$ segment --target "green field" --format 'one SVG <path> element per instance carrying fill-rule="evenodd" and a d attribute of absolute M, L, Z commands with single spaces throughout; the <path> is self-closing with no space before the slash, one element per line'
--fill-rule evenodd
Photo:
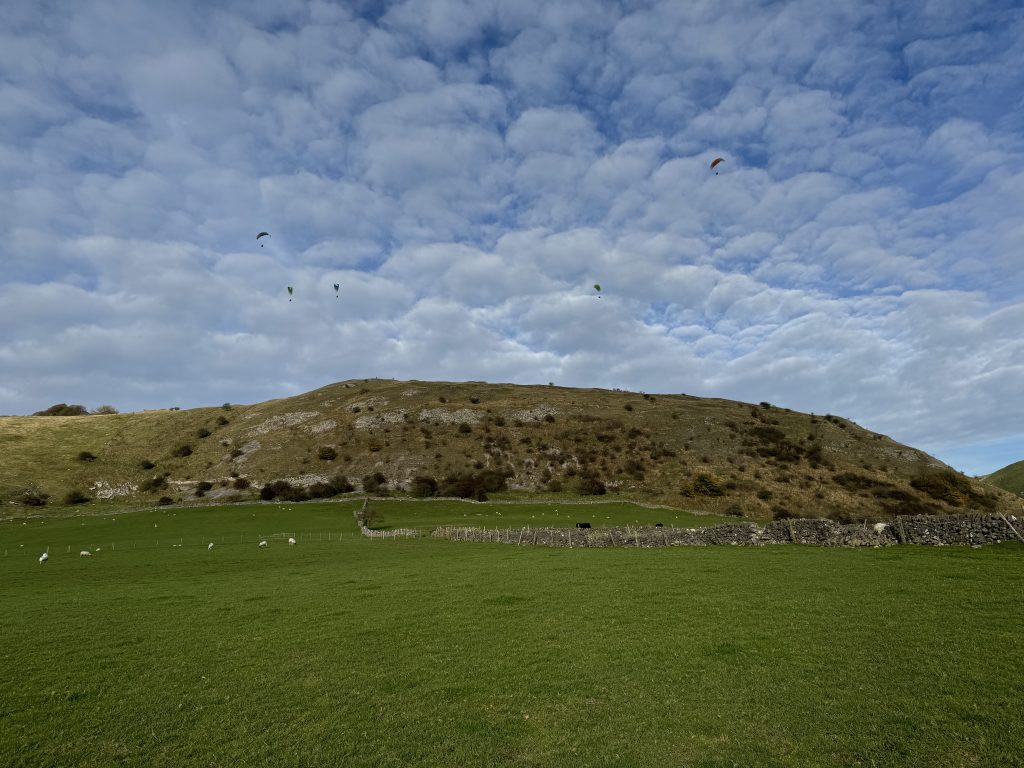
<path fill-rule="evenodd" d="M 0 729 L 0 766 L 208 766 L 212 765 L 467 766 L 1006 766 L 1023 764 L 1024 546 L 854 549 L 810 548 L 549 549 L 430 540 L 363 539 L 357 535 L 349 504 L 254 505 L 0 523 Z M 385 524 L 402 522 L 409 512 L 385 511 Z M 77 557 L 79 548 L 98 548 L 91 560 Z M 52 557 L 44 566 L 35 560 L 46 545 Z M 288 533 L 300 539 L 294 548 L 281 542 Z"/>

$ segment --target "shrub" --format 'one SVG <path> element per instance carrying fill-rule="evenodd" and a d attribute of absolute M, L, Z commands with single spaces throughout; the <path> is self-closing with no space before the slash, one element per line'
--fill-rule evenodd
<path fill-rule="evenodd" d="M 362 484 L 364 492 L 369 493 L 374 493 L 386 485 L 387 480 L 381 472 L 377 471 L 366 475 L 362 479 Z"/>
<path fill-rule="evenodd" d="M 110 405 L 102 405 L 98 407 L 92 412 L 96 415 L 108 415 L 117 414 L 118 410 L 114 407 Z"/>
<path fill-rule="evenodd" d="M 704 473 L 700 473 L 691 481 L 683 485 L 680 490 L 681 495 L 688 497 L 702 496 L 709 497 L 716 497 L 723 496 L 725 492 L 722 486 L 713 476 Z"/>
<path fill-rule="evenodd" d="M 553 492 L 561 492 L 563 489 L 563 485 L 561 481 L 557 478 L 553 478 L 547 482 L 546 487 L 548 491 Z"/>
<path fill-rule="evenodd" d="M 75 416 L 88 415 L 88 411 L 84 406 L 75 404 L 73 405 L 68 405 L 64 403 L 60 403 L 52 406 L 45 410 L 33 413 L 34 416 Z"/>
<path fill-rule="evenodd" d="M 756 494 L 757 498 L 764 501 L 767 501 L 773 498 L 773 492 L 768 489 L 761 489 Z"/>
<path fill-rule="evenodd" d="M 468 434 L 472 432 L 471 426 L 467 423 L 464 422 L 459 424 L 458 431 L 462 434 Z"/>
<path fill-rule="evenodd" d="M 543 420 L 547 423 L 553 423 L 555 422 L 555 418 L 552 414 L 548 413 L 543 418 Z"/>
<path fill-rule="evenodd" d="M 445 477 L 439 485 L 438 495 L 475 499 L 479 501 L 486 501 L 488 493 L 503 490 L 507 487 L 507 474 L 494 470 L 483 470 L 478 472 L 463 472 Z"/>
<path fill-rule="evenodd" d="M 628 403 L 623 406 L 626 411 L 632 412 L 634 409 L 633 405 L 629 403 Z"/>
<path fill-rule="evenodd" d="M 504 427 L 506 423 L 503 417 L 499 416 L 496 416 L 493 421 L 494 425 L 498 427 Z"/>
<path fill-rule="evenodd" d="M 170 497 L 166 496 L 162 496 L 158 501 L 158 505 L 164 506 L 172 504 L 174 500 Z"/>
<path fill-rule="evenodd" d="M 208 481 L 200 481 L 195 488 L 199 491 L 207 491 L 213 489 L 213 484 Z"/>
<path fill-rule="evenodd" d="M 773 519 L 776 520 L 792 519 L 797 517 L 797 515 L 780 505 L 777 505 L 772 508 L 773 514 Z"/>
<path fill-rule="evenodd" d="M 155 467 L 155 463 L 148 459 L 143 459 L 140 463 L 141 468 L 145 470 L 151 469 Z"/>
<path fill-rule="evenodd" d="M 923 475 L 911 481 L 911 486 L 935 499 L 956 507 L 966 507 L 971 506 L 987 508 L 993 508 L 995 504 L 995 498 L 978 492 L 968 480 L 951 470 L 944 470 Z"/>
<path fill-rule="evenodd" d="M 91 501 L 88 496 L 78 489 L 73 489 L 64 496 L 64 504 L 75 505 L 85 503 Z"/>
<path fill-rule="evenodd" d="M 187 444 L 182 444 L 175 447 L 171 452 L 171 456 L 183 458 L 189 456 L 194 452 L 191 446 Z"/>
<path fill-rule="evenodd" d="M 473 404 L 479 404 L 480 400 L 480 398 L 476 396 L 474 396 L 470 398 L 470 402 Z"/>
<path fill-rule="evenodd" d="M 95 461 L 97 457 L 89 451 L 82 451 L 78 453 L 77 458 L 79 461 L 86 462 L 90 462 Z"/>
<path fill-rule="evenodd" d="M 343 493 L 347 493 L 353 490 L 352 484 L 348 481 L 347 477 L 339 473 L 325 483 L 321 482 L 315 483 L 309 487 L 308 494 L 310 498 L 329 498 Z"/>
<path fill-rule="evenodd" d="M 578 494 L 583 495 L 604 495 L 607 490 L 605 485 L 598 478 L 591 475 L 584 475 L 577 480 L 575 489 Z"/>
<path fill-rule="evenodd" d="M 221 406 L 223 410 L 228 411 L 232 410 L 232 405 L 228 402 L 226 402 Z"/>
<path fill-rule="evenodd" d="M 139 489 L 143 492 L 149 492 L 166 488 L 167 486 L 166 476 L 155 476 L 154 477 L 148 478 L 141 483 Z"/>
<path fill-rule="evenodd" d="M 735 502 L 726 507 L 725 514 L 730 516 L 743 517 L 744 513 L 742 508 L 739 504 Z"/>
<path fill-rule="evenodd" d="M 33 490 L 28 490 L 23 493 L 16 499 L 18 503 L 27 506 L 32 506 L 37 507 L 45 505 L 50 497 L 48 494 Z"/>
<path fill-rule="evenodd" d="M 337 453 L 334 447 L 328 446 L 321 446 L 318 450 L 318 459 L 326 461 L 334 461 L 337 457 Z"/>
<path fill-rule="evenodd" d="M 216 424 L 219 426 L 224 426 L 230 423 L 228 419 L 222 415 L 219 415 L 216 420 Z"/>
<path fill-rule="evenodd" d="M 411 480 L 410 487 L 410 492 L 412 496 L 419 498 L 435 497 L 438 493 L 438 483 L 432 476 L 418 475 Z"/>
<path fill-rule="evenodd" d="M 301 501 L 306 499 L 306 494 L 304 489 L 293 486 L 285 480 L 277 480 L 266 484 L 260 489 L 260 498 L 264 500 L 269 500 L 280 499 L 286 501 Z"/>
<path fill-rule="evenodd" d="M 237 490 L 244 490 L 250 487 L 251 483 L 247 478 L 240 477 L 236 477 L 231 485 Z"/>
<path fill-rule="evenodd" d="M 208 437 L 211 433 L 209 429 L 203 427 L 196 431 L 197 436 L 201 439 Z"/>

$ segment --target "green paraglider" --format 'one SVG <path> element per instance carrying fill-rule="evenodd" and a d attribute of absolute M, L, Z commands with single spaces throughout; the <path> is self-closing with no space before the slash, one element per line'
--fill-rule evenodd
<path fill-rule="evenodd" d="M 601 293 L 602 290 L 600 284 L 595 283 L 593 287 L 595 291 L 599 294 Z M 600 294 L 597 298 L 601 298 Z"/>
<path fill-rule="evenodd" d="M 292 300 L 291 296 L 293 295 L 293 287 L 291 286 L 287 286 L 287 291 L 289 295 L 289 302 L 293 301 Z"/>

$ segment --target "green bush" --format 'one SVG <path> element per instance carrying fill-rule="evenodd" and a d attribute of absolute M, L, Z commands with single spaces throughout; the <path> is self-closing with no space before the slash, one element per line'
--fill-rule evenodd
<path fill-rule="evenodd" d="M 68 405 L 64 403 L 60 403 L 52 406 L 45 410 L 33 413 L 33 416 L 75 416 L 88 415 L 87 409 L 81 405 Z"/>
<path fill-rule="evenodd" d="M 600 479 L 592 475 L 584 475 L 577 480 L 575 489 L 578 494 L 583 495 L 604 495 L 607 491 L 606 487 Z"/>
<path fill-rule="evenodd" d="M 182 458 L 189 456 L 194 452 L 191 446 L 187 444 L 182 444 L 175 447 L 171 452 L 171 456 Z"/>
<path fill-rule="evenodd" d="M 387 481 L 385 477 L 380 471 L 365 475 L 362 479 L 362 484 L 364 492 L 369 493 L 374 493 L 381 489 L 385 485 Z"/>
<path fill-rule="evenodd" d="M 90 462 L 95 461 L 97 457 L 89 451 L 82 451 L 78 453 L 77 458 L 79 461 L 86 462 Z"/>
<path fill-rule="evenodd" d="M 233 488 L 237 490 L 244 490 L 250 487 L 251 483 L 247 478 L 240 477 L 236 477 L 232 484 Z"/>
<path fill-rule="evenodd" d="M 160 475 L 145 479 L 139 486 L 140 491 L 145 492 L 149 492 L 166 488 L 167 484 L 166 477 Z"/>
<path fill-rule="evenodd" d="M 148 459 L 143 459 L 140 463 L 141 468 L 145 470 L 151 469 L 155 467 L 155 463 Z"/>
<path fill-rule="evenodd" d="M 107 415 L 118 414 L 118 410 L 114 407 L 110 405 L 102 405 L 98 407 L 92 412 L 96 415 Z"/>
<path fill-rule="evenodd" d="M 162 506 L 164 506 L 172 504 L 174 500 L 170 497 L 166 496 L 161 496 L 157 503 Z"/>
<path fill-rule="evenodd" d="M 683 485 L 680 490 L 681 495 L 685 497 L 694 497 L 698 496 L 711 497 L 719 497 L 724 495 L 725 491 L 721 484 L 711 475 L 704 473 L 700 473 L 691 481 Z"/>
<path fill-rule="evenodd" d="M 90 501 L 91 498 L 78 489 L 72 489 L 65 495 L 64 500 L 65 504 L 73 505 L 82 504 Z"/>
<path fill-rule="evenodd" d="M 302 501 L 306 499 L 307 495 L 304 489 L 293 486 L 285 480 L 275 480 L 263 486 L 260 491 L 260 498 L 264 500 L 272 500 L 279 499 L 285 501 Z"/>
<path fill-rule="evenodd" d="M 19 503 L 26 506 L 32 506 L 37 507 L 45 505 L 50 497 L 48 494 L 35 490 L 28 490 L 21 494 L 16 500 Z"/>
<path fill-rule="evenodd" d="M 410 492 L 412 496 L 419 498 L 435 497 L 438 493 L 438 484 L 435 478 L 431 476 L 418 475 L 413 478 L 410 484 Z"/>
<path fill-rule="evenodd" d="M 202 427 L 197 432 L 197 436 L 201 439 L 208 437 L 211 433 L 209 429 Z"/>
<path fill-rule="evenodd" d="M 334 461 L 337 457 L 337 453 L 334 447 L 328 446 L 321 446 L 318 450 L 318 459 L 326 461 Z"/>

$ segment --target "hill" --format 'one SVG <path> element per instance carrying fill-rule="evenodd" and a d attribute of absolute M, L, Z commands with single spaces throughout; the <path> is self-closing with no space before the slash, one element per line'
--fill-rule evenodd
<path fill-rule="evenodd" d="M 251 405 L 104 415 L 0 417 L 0 496 L 4 516 L 39 513 L 65 502 L 71 490 L 91 500 L 151 504 L 162 498 L 181 502 L 202 494 L 208 499 L 237 500 L 256 498 L 258 488 L 277 479 L 304 488 L 319 483 L 320 495 L 334 493 L 339 478 L 360 489 L 366 476 L 379 471 L 386 480 L 382 490 L 407 491 L 417 475 L 438 481 L 462 473 L 501 473 L 511 490 L 557 494 L 606 492 L 616 497 L 760 519 L 790 516 L 827 516 L 846 521 L 884 518 L 894 514 L 958 512 L 980 509 L 1012 509 L 1014 496 L 955 472 L 933 457 L 836 416 L 800 413 L 763 403 L 758 405 L 719 399 L 547 386 L 378 380 L 339 382 L 302 395 Z"/>
<path fill-rule="evenodd" d="M 1009 465 L 986 476 L 984 479 L 988 482 L 1011 493 L 1024 497 L 1024 460 Z"/>

